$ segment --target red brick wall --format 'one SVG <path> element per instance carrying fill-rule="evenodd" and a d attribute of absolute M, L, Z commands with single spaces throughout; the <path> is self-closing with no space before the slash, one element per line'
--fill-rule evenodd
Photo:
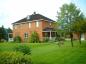
<path fill-rule="evenodd" d="M 50 26 L 50 23 L 46 21 L 42 20 L 43 21 L 39 21 L 39 27 L 36 27 L 35 21 L 32 21 L 31 24 L 31 28 L 29 28 L 29 23 L 24 23 L 26 24 L 21 23 L 18 25 L 16 25 L 17 27 L 18 28 L 14 29 L 15 26 L 13 28 L 13 37 L 17 36 L 18 34 L 21 38 L 23 42 L 24 40 L 24 33 L 27 32 L 28 32 L 29 37 L 33 31 L 36 31 L 38 33 L 40 40 L 44 39 L 41 37 L 43 36 L 42 33 L 42 29 L 44 29 L 46 27 L 54 27 L 53 22 Z"/>
<path fill-rule="evenodd" d="M 55 28 L 55 26 L 53 22 L 52 22 L 50 26 L 50 22 L 44 21 L 43 19 L 42 24 L 42 29 L 47 28 L 45 27 L 50 27 Z"/>
<path fill-rule="evenodd" d="M 78 38 L 79 40 L 79 35 L 80 37 L 79 33 L 73 33 L 73 39 L 77 40 Z"/>

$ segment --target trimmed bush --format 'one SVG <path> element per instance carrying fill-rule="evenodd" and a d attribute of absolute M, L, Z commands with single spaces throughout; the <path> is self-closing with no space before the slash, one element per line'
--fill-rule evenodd
<path fill-rule="evenodd" d="M 17 51 L 22 52 L 25 56 L 25 54 L 29 54 L 27 55 L 31 54 L 31 52 L 30 48 L 26 45 L 22 44 L 23 45 L 19 45 L 15 47 L 15 51 Z"/>
<path fill-rule="evenodd" d="M 29 40 L 30 43 L 39 43 L 40 42 L 39 37 L 37 32 L 32 32 L 32 33 Z"/>
<path fill-rule="evenodd" d="M 17 52 L 10 52 L 6 51 L 8 52 L 4 51 L 6 52 L 0 52 L 0 64 L 31 64 L 31 59 L 29 55 L 24 55 L 23 53 Z"/>
<path fill-rule="evenodd" d="M 14 39 L 14 42 L 19 43 L 21 42 L 21 37 L 20 36 L 16 36 Z"/>

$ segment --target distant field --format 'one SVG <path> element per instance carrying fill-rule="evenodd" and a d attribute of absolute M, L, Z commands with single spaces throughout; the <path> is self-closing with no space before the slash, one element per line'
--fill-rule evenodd
<path fill-rule="evenodd" d="M 37 43 L 32 44 L 34 43 L 32 43 L 28 44 L 30 43 L 25 43 L 25 45 L 26 45 L 30 46 L 31 50 L 31 56 L 33 64 L 86 64 L 86 41 L 83 41 L 81 46 L 78 42 L 79 41 L 75 41 L 74 43 L 74 47 L 71 47 L 71 45 L 69 41 L 67 41 L 64 43 L 65 44 L 60 47 L 58 45 L 54 43 L 39 43 L 41 44 Z M 17 43 L 0 43 L 0 50 L 9 51 L 13 51 L 13 47 L 17 46 L 18 45 L 23 45 L 23 44 Z"/>

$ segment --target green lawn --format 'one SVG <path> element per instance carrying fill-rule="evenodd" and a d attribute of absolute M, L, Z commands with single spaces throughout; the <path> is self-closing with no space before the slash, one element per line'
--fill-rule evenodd
<path fill-rule="evenodd" d="M 86 64 L 86 42 L 85 41 L 81 43 L 83 44 L 81 46 L 76 40 L 74 43 L 74 47 L 71 47 L 71 45 L 69 41 L 68 42 L 64 42 L 66 43 L 60 47 L 56 44 L 54 43 L 39 43 L 41 44 L 37 43 L 32 44 L 34 43 L 32 43 L 28 44 L 30 43 L 26 43 L 24 44 L 30 46 L 31 50 L 31 56 L 33 64 Z M 12 51 L 12 48 L 18 45 L 21 45 L 18 43 L 0 43 L 0 47 L 5 50 L 8 51 Z"/>

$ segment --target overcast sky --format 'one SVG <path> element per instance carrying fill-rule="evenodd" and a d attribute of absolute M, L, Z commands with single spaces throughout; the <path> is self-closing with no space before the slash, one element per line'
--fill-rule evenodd
<path fill-rule="evenodd" d="M 27 16 L 27 15 L 31 15 L 34 11 L 37 13 L 41 14 L 52 19 L 56 21 L 57 12 L 61 6 L 65 3 L 70 3 L 71 2 L 75 3 L 77 7 L 81 9 L 84 14 L 86 14 L 86 0 L 0 0 L 0 26 L 4 25 L 5 27 L 6 28 L 11 27 L 12 29 L 12 23 L 21 19 Z"/>

